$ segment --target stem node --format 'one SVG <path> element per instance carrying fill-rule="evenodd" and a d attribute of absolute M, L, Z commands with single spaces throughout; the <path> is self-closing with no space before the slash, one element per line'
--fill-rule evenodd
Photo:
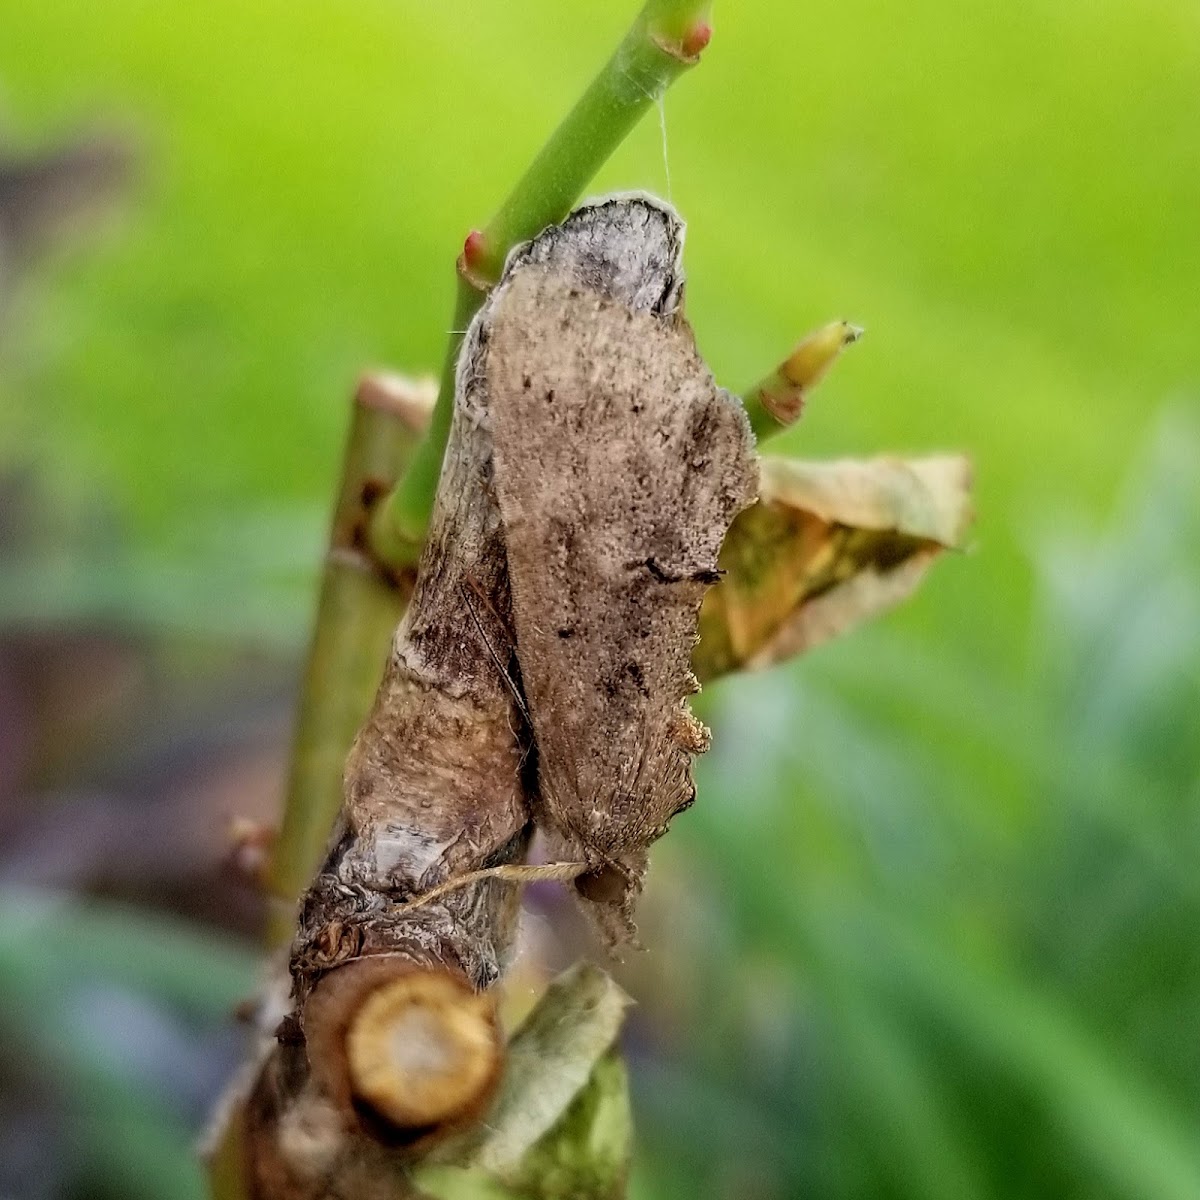
<path fill-rule="evenodd" d="M 457 262 L 457 267 L 460 277 L 481 294 L 486 294 L 496 281 L 490 268 L 487 238 L 483 231 L 475 229 L 468 234 Z"/>
<path fill-rule="evenodd" d="M 652 41 L 663 52 L 686 66 L 691 66 L 698 62 L 701 54 L 711 40 L 713 31 L 711 25 L 703 20 L 686 29 L 678 38 L 661 33 L 651 34 Z"/>

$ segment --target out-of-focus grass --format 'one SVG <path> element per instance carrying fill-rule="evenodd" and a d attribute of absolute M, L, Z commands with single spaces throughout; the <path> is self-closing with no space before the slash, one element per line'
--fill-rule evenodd
<path fill-rule="evenodd" d="M 49 1083 L 67 1100 L 66 1139 L 44 1165 L 43 1176 L 58 1171 L 65 1194 L 185 1199 L 203 1194 L 192 1144 L 198 1117 L 197 1106 L 206 1102 L 214 1087 L 196 1035 L 222 1027 L 255 978 L 252 956 L 233 943 L 136 910 L 90 904 L 32 892 L 0 892 L 0 1004 L 6 1036 L 20 1031 L 18 1069 L 39 1061 Z"/>
<path fill-rule="evenodd" d="M 714 370 L 730 386 L 756 378 L 804 328 L 843 314 L 871 333 L 822 388 L 785 448 L 811 454 L 963 447 L 978 461 L 980 518 L 974 553 L 946 563 L 904 612 L 786 672 L 734 684 L 720 701 L 723 735 L 697 805 L 659 852 L 711 885 L 704 988 L 729 1000 L 697 1009 L 686 1069 L 647 1062 L 640 1073 L 645 1186 L 662 1195 L 1186 1197 L 1197 1185 L 1194 1020 L 1200 985 L 1191 936 L 1196 916 L 1196 533 L 1188 467 L 1161 466 L 1129 486 L 1149 499 L 1105 545 L 1065 540 L 1029 553 L 1065 513 L 1095 527 L 1163 401 L 1199 389 L 1200 19 L 1189 0 L 1112 4 L 788 3 L 717 4 L 714 44 L 665 104 L 671 194 L 689 220 L 690 314 Z M 6 567 L 0 599 L 9 616 L 87 611 L 298 643 L 353 378 L 363 364 L 436 365 L 450 309 L 452 259 L 618 36 L 637 0 L 572 7 L 541 0 L 214 0 L 206 5 L 0 0 L 0 92 L 11 138 L 29 145 L 101 115 L 129 130 L 142 153 L 137 183 L 101 245 L 59 254 L 0 340 L 0 467 L 32 459 L 44 475 L 66 562 Z M 667 187 L 662 131 L 649 121 L 606 169 L 598 187 Z M 155 1139 L 126 1138 L 132 1156 Z"/>
<path fill-rule="evenodd" d="M 1053 538 L 1040 555 L 1039 616 L 1032 628 L 1041 658 L 1020 678 L 999 685 L 954 662 L 901 651 L 880 631 L 861 635 L 866 658 L 849 646 L 769 678 L 736 680 L 720 696 L 721 740 L 705 770 L 710 798 L 671 838 L 672 864 L 700 882 L 690 889 L 704 938 L 677 951 L 702 963 L 688 1034 L 690 1073 L 654 1064 L 640 1076 L 656 1157 L 690 1164 L 697 1174 L 658 1186 L 679 1197 L 723 1179 L 728 1196 L 756 1175 L 762 1195 L 1185 1198 L 1200 1193 L 1200 1053 L 1190 1031 L 1200 994 L 1200 885 L 1195 868 L 1200 794 L 1200 423 L 1174 413 L 1129 481 L 1119 516 L 1102 538 Z M 898 744 L 888 720 L 863 716 L 870 695 L 917 710 L 931 738 Z M 1008 770 L 989 772 L 986 754 L 948 756 L 935 745 L 938 732 L 991 748 Z M 693 1130 L 674 1115 L 710 1088 L 715 1096 Z M 1020 824 L 995 823 L 1019 800 Z"/>

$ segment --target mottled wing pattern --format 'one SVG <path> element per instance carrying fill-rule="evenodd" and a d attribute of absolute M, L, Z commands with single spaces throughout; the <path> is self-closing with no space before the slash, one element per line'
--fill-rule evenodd
<path fill-rule="evenodd" d="M 756 479 L 748 429 L 740 404 L 716 387 L 683 322 L 634 311 L 536 264 L 515 271 L 495 305 L 486 365 L 494 450 L 494 485 L 504 526 L 520 671 L 538 751 L 541 819 L 565 853 L 582 856 L 592 869 L 579 890 L 620 918 L 601 922 L 610 930 L 629 927 L 629 908 L 644 869 L 645 848 L 694 797 L 690 757 L 705 748 L 707 733 L 690 712 L 686 698 L 697 688 L 689 666 L 703 593 L 715 580 L 720 545 L 731 521 L 753 498 Z"/>

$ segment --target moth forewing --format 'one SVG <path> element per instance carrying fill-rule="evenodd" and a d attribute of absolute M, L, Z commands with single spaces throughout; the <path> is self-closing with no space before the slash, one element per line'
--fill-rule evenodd
<path fill-rule="evenodd" d="M 494 485 L 505 533 L 518 659 L 539 758 L 539 818 L 564 856 L 582 858 L 592 870 L 580 882 L 580 893 L 609 912 L 601 921 L 610 932 L 629 925 L 630 906 L 644 871 L 645 849 L 692 798 L 691 758 L 707 741 L 685 701 L 697 689 L 690 667 L 701 600 L 714 580 L 721 543 L 734 515 L 754 499 L 756 474 L 747 423 L 739 402 L 717 389 L 682 319 L 636 310 L 581 285 L 564 272 L 528 263 L 512 271 L 493 307 L 486 370 L 493 439 Z"/>

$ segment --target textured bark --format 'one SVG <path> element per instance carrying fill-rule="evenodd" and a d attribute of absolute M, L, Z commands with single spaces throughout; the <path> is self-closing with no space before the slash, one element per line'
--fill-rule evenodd
<path fill-rule="evenodd" d="M 286 946 L 296 930 L 292 908 L 323 856 L 332 825 L 341 806 L 343 773 L 347 753 L 374 699 L 394 634 L 414 587 L 416 569 L 399 572 L 385 569 L 366 542 L 373 501 L 401 475 L 426 425 L 434 400 L 432 384 L 377 372 L 363 376 L 357 389 L 324 569 L 313 638 L 308 655 L 294 737 L 283 822 L 270 864 L 268 887 L 282 903 L 272 916 L 270 945 Z"/>
<path fill-rule="evenodd" d="M 468 378 L 462 379 L 429 538 L 407 614 L 397 631 L 386 673 L 370 716 L 355 741 L 346 766 L 343 808 L 329 856 L 303 901 L 291 966 L 301 1000 L 327 969 L 364 954 L 397 953 L 422 964 L 452 964 L 482 989 L 495 982 L 514 932 L 517 896 L 515 886 L 490 878 L 454 891 L 412 912 L 398 906 L 457 875 L 522 859 L 530 832 L 530 810 L 521 768 L 529 750 L 518 703 L 508 675 L 513 645 L 503 532 L 490 483 L 491 435 Z"/>

